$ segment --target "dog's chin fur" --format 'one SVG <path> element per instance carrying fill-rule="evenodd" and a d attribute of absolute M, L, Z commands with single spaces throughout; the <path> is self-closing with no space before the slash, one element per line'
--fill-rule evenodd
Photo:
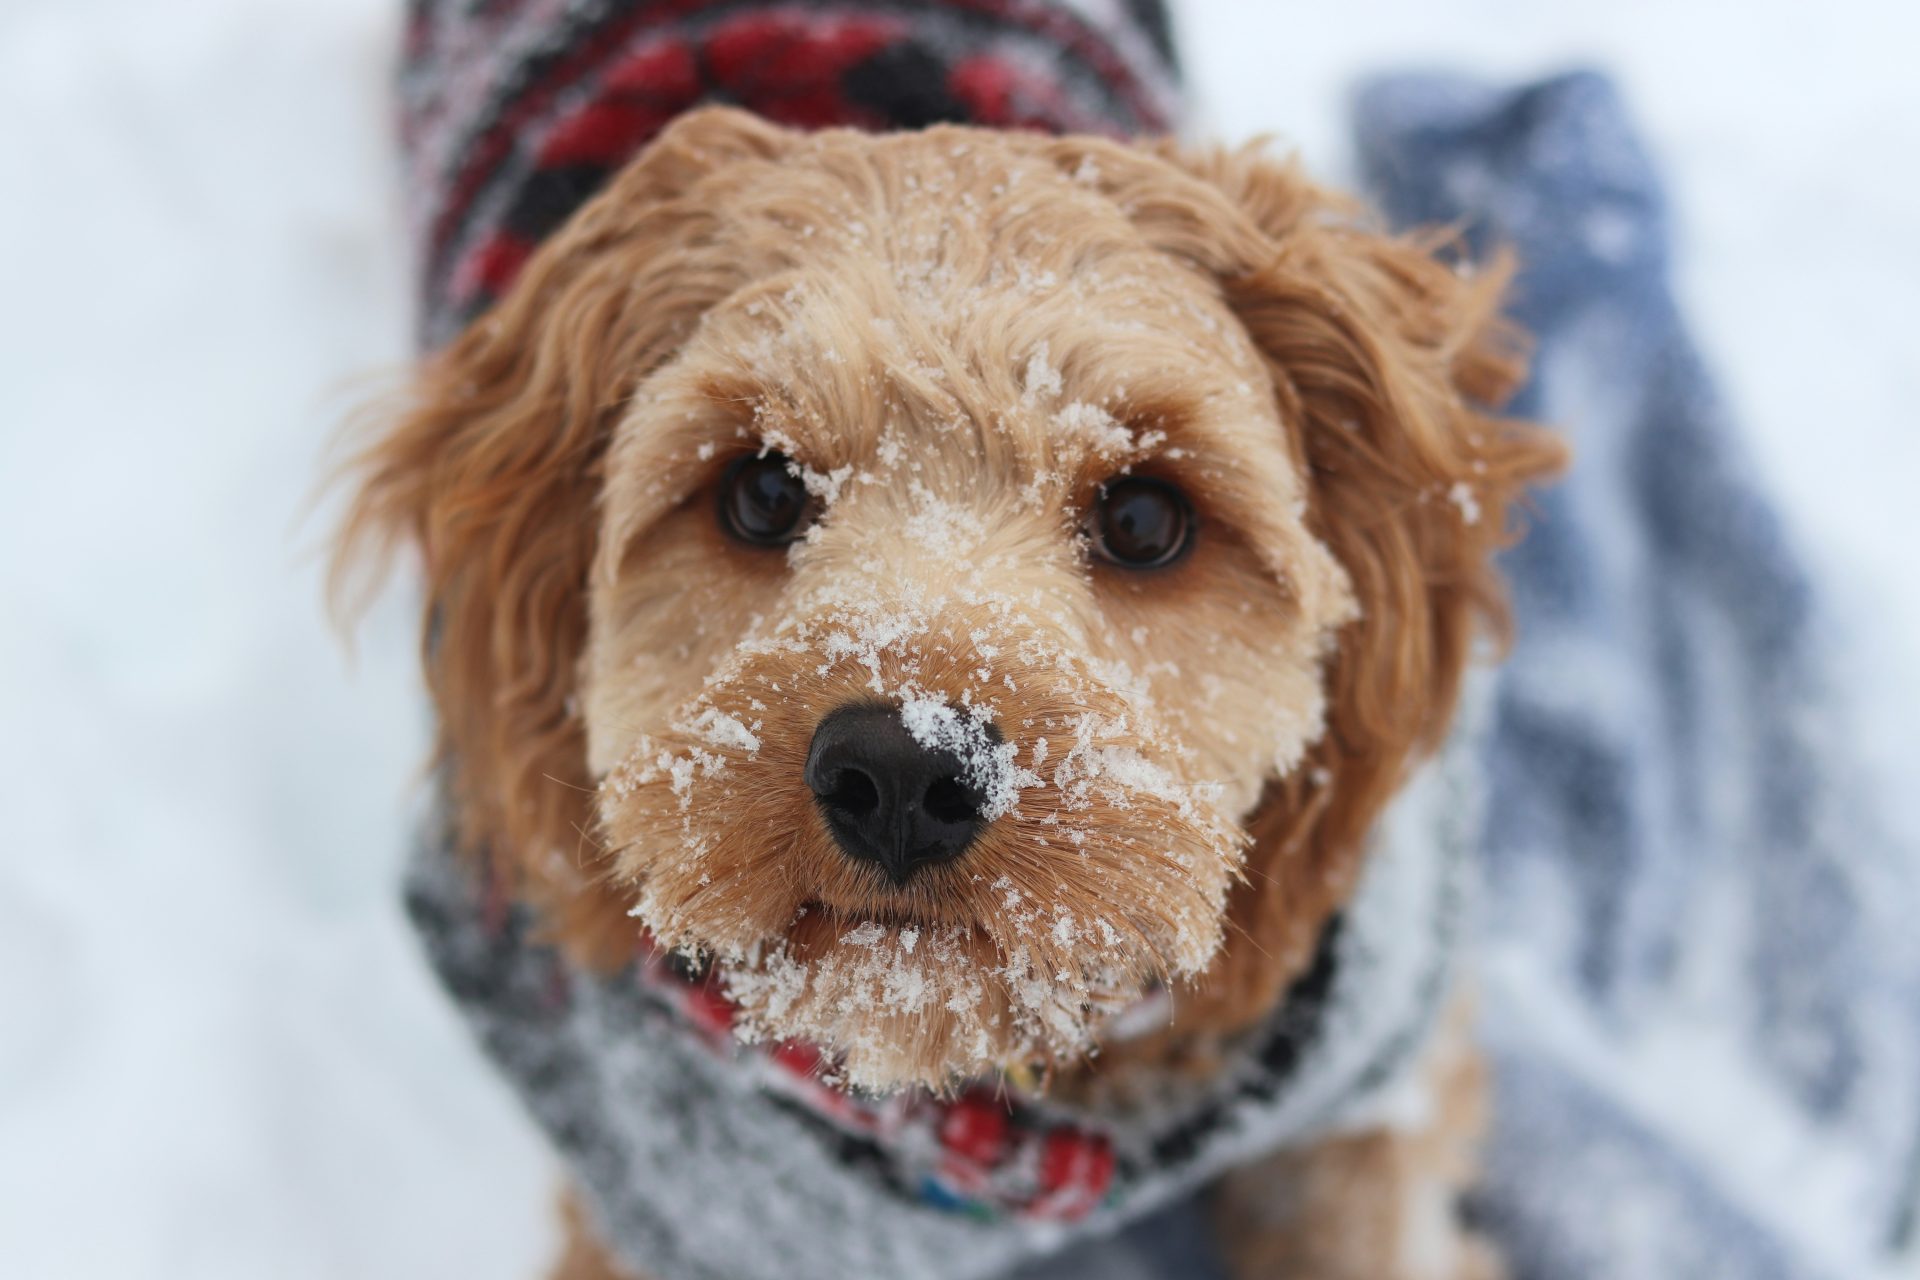
<path fill-rule="evenodd" d="M 881 608 L 842 601 L 818 614 L 749 632 L 699 696 L 670 715 L 668 728 L 634 739 L 600 786 L 602 820 L 622 879 L 638 886 L 637 914 L 662 943 L 712 955 L 751 1035 L 805 1038 L 840 1052 L 847 1081 L 873 1091 L 911 1083 L 940 1087 L 991 1068 L 1068 1060 L 1090 1048 L 1097 1020 L 1155 983 L 1198 976 L 1218 947 L 1226 892 L 1240 861 L 1241 830 L 1218 811 L 1219 786 L 1185 780 L 1193 757 L 1159 721 L 1143 685 L 1117 689 L 1090 672 L 1081 635 L 1057 638 L 1028 602 L 992 593 L 983 583 L 1006 571 L 987 564 L 940 594 L 918 593 L 912 604 Z M 801 776 L 814 724 L 833 707 L 884 698 L 919 710 L 961 753 L 985 796 L 990 823 L 961 860 L 921 871 L 900 888 L 833 845 Z M 981 725 L 999 724 L 1005 741 L 994 744 Z"/>
<path fill-rule="evenodd" d="M 817 1041 L 856 1087 L 941 1086 L 996 1068 L 1083 1060 L 1107 1016 L 1155 986 L 1175 988 L 1178 1035 L 1232 1030 L 1270 1008 L 1353 883 L 1366 833 L 1413 761 L 1443 735 L 1474 639 L 1502 622 L 1489 562 L 1522 488 L 1560 460 L 1546 435 L 1486 414 L 1519 372 L 1512 339 L 1494 319 L 1501 272 L 1459 273 L 1432 258 L 1435 242 L 1382 236 L 1341 202 L 1263 158 L 943 128 L 906 135 L 795 134 L 719 109 L 684 117 L 538 253 L 497 310 L 428 364 L 400 421 L 367 450 L 342 556 L 408 539 L 424 549 L 433 633 L 426 661 L 467 844 L 490 855 L 580 962 L 609 968 L 629 958 L 641 932 L 716 963 L 750 1036 Z M 896 886 L 837 850 L 801 777 L 814 726 L 836 706 L 893 703 L 965 759 L 993 819 L 963 857 Z M 1129 572 L 1090 555 L 1083 516 L 1106 483 L 1130 473 L 1180 485 L 1200 521 L 1192 551 L 1167 568 Z M 733 459 L 774 450 L 794 460 L 819 509 L 809 533 L 784 553 L 734 542 L 717 527 L 714 488 Z"/>

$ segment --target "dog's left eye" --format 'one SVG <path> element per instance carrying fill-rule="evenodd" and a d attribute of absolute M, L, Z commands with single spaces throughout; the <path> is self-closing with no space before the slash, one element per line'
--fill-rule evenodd
<path fill-rule="evenodd" d="M 1088 514 L 1086 532 L 1094 552 L 1108 562 L 1128 568 L 1145 569 L 1163 567 L 1178 559 L 1192 542 L 1196 521 L 1191 504 L 1179 489 L 1164 481 L 1147 477 L 1121 477 L 1103 486 L 1093 509 Z"/>
<path fill-rule="evenodd" d="M 759 456 L 745 456 L 732 463 L 724 474 L 719 491 L 719 517 L 724 528 L 734 536 L 752 545 L 775 547 L 791 543 L 804 533 L 814 504 L 801 478 L 794 473 L 788 458 L 775 452 Z"/>

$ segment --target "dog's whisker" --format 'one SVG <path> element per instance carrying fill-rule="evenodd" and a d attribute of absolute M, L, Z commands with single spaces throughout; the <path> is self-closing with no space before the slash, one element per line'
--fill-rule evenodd
<path fill-rule="evenodd" d="M 611 847 L 598 840 L 586 825 L 578 823 L 573 825 L 577 835 L 574 851 L 574 863 L 576 870 L 585 870 L 589 861 L 607 861 L 613 851 Z M 595 851 L 591 859 L 582 859 L 582 850 L 590 845 Z M 616 869 L 608 865 L 603 874 L 610 876 L 615 874 Z"/>

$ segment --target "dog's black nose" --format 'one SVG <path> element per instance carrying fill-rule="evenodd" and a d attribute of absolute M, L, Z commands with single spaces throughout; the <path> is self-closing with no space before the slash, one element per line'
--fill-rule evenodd
<path fill-rule="evenodd" d="M 983 826 L 983 796 L 966 778 L 961 759 L 951 750 L 932 748 L 915 739 L 896 707 L 853 703 L 830 712 L 816 728 L 805 767 L 805 778 L 839 847 L 851 857 L 877 865 L 897 885 L 903 884 L 920 868 L 958 858 Z M 990 726 L 978 726 L 991 742 L 999 739 Z"/>

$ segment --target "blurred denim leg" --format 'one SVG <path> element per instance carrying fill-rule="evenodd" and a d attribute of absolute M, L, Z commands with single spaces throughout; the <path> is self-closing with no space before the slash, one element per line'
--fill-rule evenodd
<path fill-rule="evenodd" d="M 1486 1030 L 1498 1067 L 1497 1119 L 1480 1213 L 1514 1256 L 1519 1278 L 1868 1276 L 1908 1229 L 1920 1095 L 1920 967 L 1911 938 L 1916 859 L 1894 834 L 1894 797 L 1867 789 L 1849 724 L 1871 677 L 1842 667 L 1824 597 L 1785 535 L 1677 312 L 1670 290 L 1668 229 L 1660 183 L 1611 83 L 1583 72 L 1512 90 L 1427 74 L 1385 77 L 1357 97 L 1358 145 L 1367 179 L 1396 224 L 1460 224 L 1477 250 L 1511 244 L 1522 260 L 1514 312 L 1538 339 L 1534 376 L 1516 408 L 1564 429 L 1577 455 L 1571 477 L 1544 497 L 1527 539 L 1508 556 L 1519 640 L 1502 674 L 1488 764 Z"/>
<path fill-rule="evenodd" d="M 1135 1223 L 1113 1237 L 1093 1240 L 1013 1274 L 1008 1280 L 1227 1280 L 1227 1272 L 1217 1253 L 1203 1197 L 1188 1197 Z"/>

